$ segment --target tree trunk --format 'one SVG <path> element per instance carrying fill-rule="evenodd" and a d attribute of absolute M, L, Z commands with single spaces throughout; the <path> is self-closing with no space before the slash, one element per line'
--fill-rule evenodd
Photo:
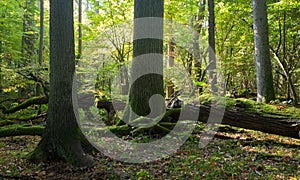
<path fill-rule="evenodd" d="M 186 68 L 186 69 L 190 76 L 191 74 L 192 76 L 193 59 L 192 47 L 191 49 L 190 47 L 187 53 Z"/>
<path fill-rule="evenodd" d="M 215 24 L 214 5 L 214 0 L 208 0 L 208 6 L 209 18 L 208 22 L 209 26 L 208 30 L 209 36 L 208 34 L 209 48 L 209 70 L 209 74 L 210 87 L 212 92 L 217 92 L 218 90 L 216 84 L 217 86 L 217 79 L 216 68 L 216 64 L 215 45 Z"/>
<path fill-rule="evenodd" d="M 202 30 L 203 23 L 205 19 L 205 12 L 206 0 L 200 0 L 198 6 L 198 14 L 194 17 L 192 21 L 193 35 L 193 46 L 194 64 L 194 70 L 196 77 L 196 81 L 201 82 L 199 81 L 204 81 L 201 78 L 203 74 L 202 69 L 202 60 L 200 48 L 199 42 L 201 30 Z M 199 90 L 200 94 L 202 92 L 202 88 L 200 86 Z"/>
<path fill-rule="evenodd" d="M 170 68 L 174 67 L 175 50 L 175 44 L 174 39 L 172 36 L 169 40 L 168 45 L 168 67 Z M 173 84 L 172 80 L 168 79 L 168 81 L 166 85 L 166 98 L 168 99 L 172 98 L 172 95 L 173 97 L 175 91 L 174 88 L 174 82 Z M 172 28 L 172 24 L 170 28 L 171 30 Z"/>
<path fill-rule="evenodd" d="M 272 66 L 270 58 L 270 52 L 269 43 L 268 28 L 267 11 L 266 0 L 252 0 L 253 6 L 254 28 L 255 53 L 256 55 L 256 60 L 257 82 L 257 102 L 268 102 L 275 99 L 274 87 L 273 86 Z"/>
<path fill-rule="evenodd" d="M 163 22 L 164 4 L 163 0 L 134 0 L 134 30 L 133 53 L 133 58 L 131 76 L 131 86 L 129 94 L 129 102 L 132 110 L 136 115 L 141 116 L 145 116 L 149 114 L 151 110 L 149 104 L 149 100 L 151 96 L 158 94 L 164 97 L 163 76 Z"/>
<path fill-rule="evenodd" d="M 50 87 L 50 91 L 47 123 L 45 132 L 38 146 L 32 154 L 30 159 L 34 161 L 57 160 L 63 160 L 77 166 L 84 166 L 89 167 L 93 165 L 93 160 L 88 156 L 84 154 L 81 144 L 82 142 L 86 142 L 80 129 L 77 122 L 73 108 L 72 97 L 72 87 L 73 77 L 75 70 L 74 36 L 73 9 L 73 0 L 67 0 L 63 1 L 57 0 L 51 0 L 50 5 Z"/>
<path fill-rule="evenodd" d="M 23 24 L 23 28 L 21 46 L 21 60 L 17 61 L 16 66 L 17 68 L 24 67 L 30 65 L 31 65 L 35 62 L 34 57 L 35 53 L 35 49 L 36 33 L 34 29 L 35 27 L 34 15 L 35 1 L 33 0 L 26 0 L 24 5 Z M 18 89 L 18 93 L 19 97 L 26 97 L 29 91 L 34 91 L 35 86 L 34 88 L 32 85 L 28 85 L 25 87 L 19 87 Z"/>
<path fill-rule="evenodd" d="M 26 65 L 29 63 L 33 63 L 34 53 L 34 46 L 36 38 L 36 36 L 34 32 L 34 12 L 33 8 L 35 5 L 35 1 L 33 0 L 26 0 L 25 3 L 24 13 L 23 18 L 23 26 L 22 45 L 21 51 L 22 55 L 22 66 Z"/>
<path fill-rule="evenodd" d="M 79 21 L 78 30 L 78 52 L 77 59 L 79 60 L 81 58 L 82 52 L 82 0 L 79 0 L 78 3 L 78 23 Z"/>
<path fill-rule="evenodd" d="M 168 42 L 168 61 L 167 65 L 169 68 L 173 68 L 174 67 L 175 49 L 175 41 L 173 35 L 173 22 L 172 18 L 170 19 L 169 28 L 168 26 L 171 36 Z M 168 99 L 172 98 L 172 97 L 174 93 L 174 84 L 169 78 L 168 81 L 166 85 L 166 98 Z"/>
<path fill-rule="evenodd" d="M 2 36 L 0 39 L 0 56 L 1 54 L 0 59 L 0 64 L 3 64 L 3 59 L 2 55 L 4 51 L 3 52 L 3 47 Z M 0 66 L 0 93 L 3 91 L 2 88 L 3 85 L 2 85 L 4 81 L 3 78 L 2 66 Z M 3 29 L 2 31 L 4 23 L 2 19 L 0 22 L 0 33 L 3 34 Z M 5 16 L 3 15 L 0 17 L 3 19 L 5 19 Z"/>
<path fill-rule="evenodd" d="M 39 38 L 39 44 L 38 59 L 38 63 L 40 67 L 42 67 L 43 59 L 43 48 L 44 42 L 43 44 L 44 40 L 44 0 L 40 0 L 40 21 Z M 40 84 L 38 83 L 37 82 L 36 91 L 36 96 L 40 96 L 41 94 L 41 88 L 42 88 Z"/>
<path fill-rule="evenodd" d="M 39 33 L 40 31 L 39 36 L 40 34 L 39 39 L 39 57 L 38 62 L 40 66 L 42 66 L 43 60 L 43 48 L 44 42 L 43 44 L 44 40 L 44 0 L 40 0 L 40 26 Z"/>

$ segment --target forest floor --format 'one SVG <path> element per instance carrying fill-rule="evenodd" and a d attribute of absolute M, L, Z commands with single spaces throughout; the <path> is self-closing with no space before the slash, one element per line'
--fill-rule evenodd
<path fill-rule="evenodd" d="M 67 164 L 61 162 L 57 162 L 42 164 L 33 164 L 27 160 L 29 152 L 33 151 L 40 139 L 38 136 L 25 136 L 0 138 L 0 179 L 289 179 L 293 180 L 300 179 L 300 140 L 248 130 L 225 127 L 219 131 L 212 142 L 202 150 L 198 148 L 199 135 L 195 134 L 173 155 L 155 162 L 140 164 L 130 164 L 117 161 L 104 156 L 100 153 L 93 155 L 97 160 L 96 166 L 91 169 L 85 169 L 75 168 Z"/>

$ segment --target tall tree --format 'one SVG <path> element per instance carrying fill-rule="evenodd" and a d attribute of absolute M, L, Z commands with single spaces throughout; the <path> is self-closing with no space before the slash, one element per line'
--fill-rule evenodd
<path fill-rule="evenodd" d="M 29 64 L 27 63 L 31 63 L 35 62 L 33 60 L 35 52 L 35 48 L 34 46 L 36 38 L 36 36 L 34 30 L 34 12 L 35 4 L 34 0 L 26 0 L 25 3 L 23 19 L 23 26 L 22 45 L 21 51 L 22 57 L 22 61 L 21 63 L 23 66 Z"/>
<path fill-rule="evenodd" d="M 174 38 L 172 34 L 173 24 L 172 18 L 170 18 L 169 29 L 171 36 L 169 39 L 168 44 L 168 64 L 167 62 L 168 67 L 174 67 L 175 51 L 175 42 Z M 171 99 L 171 98 L 174 93 L 174 84 L 170 79 L 167 83 L 166 88 L 166 98 Z"/>
<path fill-rule="evenodd" d="M 216 87 L 217 81 L 216 68 L 216 64 L 215 45 L 215 23 L 214 4 L 214 0 L 208 0 L 208 10 L 209 14 L 208 25 L 209 23 L 208 32 L 209 51 L 209 79 L 211 87 L 212 92 L 216 92 L 217 90 L 217 85 Z"/>
<path fill-rule="evenodd" d="M 77 59 L 80 59 L 82 54 L 82 0 L 79 0 L 78 3 L 78 23 L 79 21 L 78 30 L 78 52 Z"/>
<path fill-rule="evenodd" d="M 40 21 L 39 38 L 39 42 L 38 59 L 38 63 L 41 68 L 42 66 L 43 60 L 43 56 L 44 40 L 44 0 L 40 0 Z M 41 88 L 40 84 L 37 84 L 36 90 L 36 94 L 38 97 L 41 93 Z"/>
<path fill-rule="evenodd" d="M 275 99 L 274 87 L 273 86 L 272 66 L 270 56 L 269 39 L 268 26 L 267 13 L 267 9 L 266 0 L 252 0 L 253 7 L 254 29 L 255 54 L 256 58 L 257 85 L 257 102 L 268 102 L 271 100 Z"/>
<path fill-rule="evenodd" d="M 40 27 L 39 31 L 40 29 L 39 38 L 39 55 L 38 62 L 40 66 L 42 66 L 43 58 L 43 48 L 44 42 L 43 44 L 44 40 L 44 0 L 40 0 Z"/>
<path fill-rule="evenodd" d="M 198 4 L 198 10 L 197 14 L 193 19 L 192 21 L 193 27 L 192 27 L 194 31 L 193 36 L 193 50 L 194 62 L 194 66 L 196 77 L 196 81 L 202 81 L 204 80 L 200 78 L 203 77 L 204 72 L 202 72 L 202 61 L 203 57 L 201 57 L 201 53 L 199 41 L 200 37 L 200 34 L 203 28 L 203 23 L 205 20 L 205 12 L 206 0 L 200 0 Z M 202 91 L 200 87 L 200 92 Z"/>
<path fill-rule="evenodd" d="M 164 96 L 163 78 L 162 74 L 163 74 L 163 26 L 164 0 L 134 0 L 134 30 L 133 53 L 133 58 L 131 76 L 131 86 L 129 96 L 129 101 L 132 109 L 136 114 L 140 116 L 144 116 L 148 115 L 151 111 L 149 104 L 149 100 L 151 96 L 157 94 Z"/>
<path fill-rule="evenodd" d="M 73 109 L 72 96 L 72 87 L 73 77 L 75 70 L 74 34 L 73 11 L 73 0 L 67 0 L 63 1 L 57 0 L 51 0 L 50 3 L 50 78 L 50 90 L 47 124 L 45 132 L 38 146 L 32 154 L 31 159 L 35 161 L 53 160 L 60 159 L 78 166 L 91 166 L 93 161 L 90 157 L 84 154 L 81 144 L 83 137 L 76 120 L 75 114 Z"/>

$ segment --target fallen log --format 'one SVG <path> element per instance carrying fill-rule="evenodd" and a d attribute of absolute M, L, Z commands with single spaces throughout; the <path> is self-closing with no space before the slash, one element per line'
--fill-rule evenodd
<path fill-rule="evenodd" d="M 262 116 L 263 115 L 248 112 L 243 108 L 236 108 L 229 110 L 225 110 L 223 118 L 221 124 L 233 126 L 248 129 L 260 131 L 262 132 L 300 139 L 300 120 L 295 120 L 287 118 L 278 118 Z M 11 113 L 25 108 L 33 104 L 46 104 L 49 100 L 45 97 L 35 97 L 29 99 L 25 101 L 19 105 L 3 111 L 3 113 Z M 200 109 L 198 120 L 201 122 L 207 123 L 208 118 L 212 107 L 205 105 L 196 106 L 192 105 L 188 105 L 190 111 L 197 112 L 197 108 Z M 172 118 L 172 121 L 176 121 L 180 114 L 180 108 L 176 109 L 169 109 L 165 115 L 164 119 Z M 29 127 L 17 128 L 15 135 L 21 135 L 24 131 L 23 135 L 41 135 L 41 129 L 36 129 L 38 130 L 37 134 L 32 131 L 27 130 L 30 126 Z M 100 102 L 97 108 L 103 108 L 111 106 L 111 102 Z M 218 116 L 222 116 L 221 111 L 214 109 L 214 113 L 219 113 Z M 14 132 L 8 129 L 2 132 Z M 111 111 L 115 109 L 108 108 L 107 110 Z M 124 107 L 124 104 L 120 104 L 120 107 Z M 102 107 L 103 103 L 106 107 Z M 188 120 L 188 116 L 185 118 Z M 190 118 L 194 119 L 194 117 L 190 117 Z M 0 132 L 0 136 L 1 138 L 1 130 Z"/>
<path fill-rule="evenodd" d="M 19 100 L 16 98 L 8 98 L 10 99 L 5 99 L 0 101 L 0 104 L 6 102 Z"/>
<path fill-rule="evenodd" d="M 27 117 L 20 117 L 22 118 L 14 117 L 4 117 L 6 116 L 0 117 L 0 123 L 2 118 L 4 120 L 9 120 L 13 121 L 17 123 L 20 123 L 25 122 L 32 121 L 40 119 L 45 119 L 47 116 L 47 112 L 43 112 L 40 114 Z"/>
<path fill-rule="evenodd" d="M 15 119 L 11 118 L 2 120 L 1 118 L 0 121 L 0 128 L 6 126 L 15 124 L 24 125 L 44 125 L 46 123 L 45 120 L 46 114 L 45 116 L 43 115 L 44 116 L 39 116 L 29 119 Z"/>
<path fill-rule="evenodd" d="M 7 109 L 3 107 L 2 108 L 2 112 L 5 114 L 13 113 L 18 111 L 22 109 L 24 109 L 32 105 L 48 104 L 46 103 L 48 103 L 48 99 L 49 98 L 41 96 L 43 97 L 33 97 L 29 99 L 26 100 L 20 104 L 11 108 Z"/>
<path fill-rule="evenodd" d="M 225 110 L 223 118 L 221 124 L 233 126 L 247 129 L 261 131 L 261 132 L 273 134 L 300 139 L 300 120 L 296 120 L 285 118 L 279 118 L 267 117 L 257 114 L 247 112 L 242 108 L 237 108 L 230 110 Z M 213 108 L 209 106 L 203 105 L 198 106 L 188 105 L 190 106 L 189 110 L 196 112 L 197 108 L 200 108 L 198 119 L 200 122 L 207 123 L 210 112 Z M 174 109 L 167 113 L 174 119 L 178 119 L 180 113 L 180 109 Z M 215 108 L 214 111 L 218 116 L 222 117 L 222 112 Z"/>
<path fill-rule="evenodd" d="M 29 135 L 36 136 L 34 135 L 42 136 L 43 133 L 45 128 L 44 126 L 35 126 L 17 125 L 10 125 L 12 126 L 7 126 L 0 128 L 0 137 L 18 136 L 25 135 Z"/>
<path fill-rule="evenodd" d="M 215 113 L 219 113 L 216 117 L 223 117 L 221 124 L 233 126 L 247 129 L 261 131 L 261 132 L 273 134 L 300 139 L 300 120 L 291 119 L 289 118 L 267 117 L 260 114 L 247 112 L 245 108 L 241 108 L 237 107 L 229 110 L 225 110 L 225 112 L 220 111 L 217 109 L 207 105 L 202 105 L 198 106 L 190 104 L 188 106 L 189 111 L 191 111 L 190 115 L 193 115 L 199 110 L 198 121 L 205 123 L 207 123 L 211 110 L 213 109 Z M 175 109 L 170 109 L 165 113 L 164 119 L 172 119 L 172 122 L 176 122 L 179 117 L 181 109 L 177 108 Z M 191 118 L 189 119 L 193 119 L 196 117 L 188 117 L 187 115 L 186 119 Z M 104 103 L 111 105 L 111 102 Z M 159 125 L 164 125 L 161 121 Z M 120 106 L 125 106 L 121 104 Z"/>
<path fill-rule="evenodd" d="M 14 124 L 14 122 L 10 120 L 1 120 L 0 118 L 0 127 Z"/>

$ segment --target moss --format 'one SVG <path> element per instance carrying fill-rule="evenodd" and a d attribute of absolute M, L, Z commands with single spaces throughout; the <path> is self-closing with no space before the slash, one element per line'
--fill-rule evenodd
<path fill-rule="evenodd" d="M 20 104 L 12 107 L 13 108 L 8 109 L 4 109 L 3 113 L 6 114 L 13 113 L 20 110 L 24 109 L 34 104 L 46 104 L 48 101 L 49 100 L 45 97 L 41 97 L 43 96 L 39 97 L 33 97 L 29 99 L 28 99 Z"/>
<path fill-rule="evenodd" d="M 212 102 L 213 98 L 214 97 L 210 94 L 203 94 L 199 96 L 200 103 L 204 105 L 208 105 Z"/>
<path fill-rule="evenodd" d="M 37 135 L 41 136 L 43 134 L 45 127 L 43 126 L 33 126 L 19 125 L 15 124 L 17 125 L 13 125 L 5 126 L 0 128 L 0 137 L 16 136 L 25 135 Z"/>
<path fill-rule="evenodd" d="M 300 109 L 292 106 L 288 106 L 282 109 L 279 109 L 280 104 L 276 105 L 272 105 L 263 103 L 259 103 L 253 100 L 242 98 L 235 100 L 243 103 L 247 111 L 251 113 L 257 113 L 261 115 L 269 117 L 280 118 L 285 117 L 293 119 L 299 119 L 300 117 Z"/>
<path fill-rule="evenodd" d="M 4 120 L 0 119 L 0 127 L 14 124 L 14 122 L 10 120 Z"/>
<path fill-rule="evenodd" d="M 260 103 L 250 99 L 242 98 L 235 99 L 233 98 L 226 98 L 226 110 L 234 109 L 235 108 L 239 106 L 243 108 L 239 110 L 242 110 L 249 113 L 256 113 L 260 115 L 268 117 L 281 118 L 286 117 L 284 118 L 299 119 L 300 117 L 300 109 L 293 106 L 288 106 L 284 108 L 277 108 L 280 106 L 280 102 L 276 105 L 272 105 L 264 103 Z M 200 101 L 201 104 L 206 105 L 210 105 L 213 100 L 219 97 L 213 97 L 212 95 L 208 94 L 204 94 L 199 97 Z"/>

